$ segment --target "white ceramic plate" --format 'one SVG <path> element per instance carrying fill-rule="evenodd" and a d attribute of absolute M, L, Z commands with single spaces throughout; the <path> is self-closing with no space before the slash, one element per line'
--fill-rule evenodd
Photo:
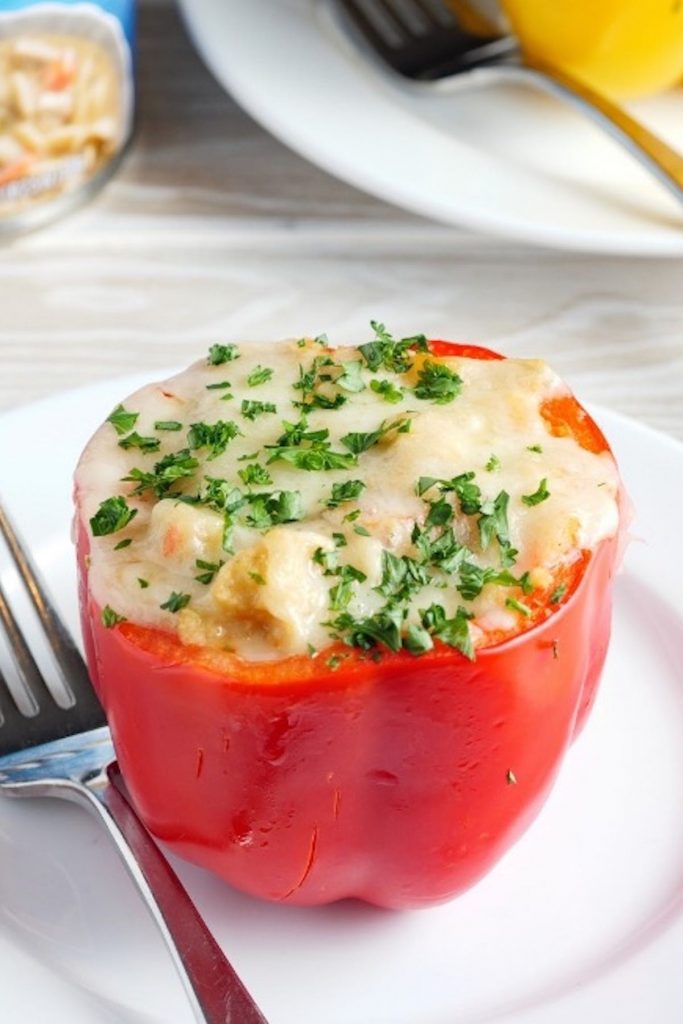
<path fill-rule="evenodd" d="M 256 119 L 287 144 L 335 175 L 386 200 L 439 220 L 546 245 L 582 250 L 651 255 L 683 255 L 683 213 L 679 204 L 624 152 L 579 115 L 534 89 L 494 82 L 448 95 L 420 94 L 379 72 L 349 44 L 331 13 L 327 0 L 180 0 L 196 44 L 217 78 Z M 633 105 L 637 116 L 683 150 L 683 88 L 669 94 Z"/>
<path fill-rule="evenodd" d="M 614 637 L 598 703 L 539 819 L 497 868 L 475 888 L 451 904 L 425 911 L 391 913 L 353 902 L 308 910 L 264 904 L 236 892 L 202 871 L 179 863 L 179 872 L 220 942 L 273 1024 L 577 1024 L 578 1020 L 611 1024 L 678 1024 L 683 1018 L 683 684 L 683 578 L 678 551 L 683 448 L 675 442 L 604 410 L 597 415 L 612 441 L 638 512 L 624 570 L 617 583 Z M 78 809 L 61 803 L 0 800 L 0 990 L 3 1021 L 61 1024 L 187 1024 L 182 996 L 154 932 L 97 824 Z M 143 380 L 131 377 L 64 395 L 0 416 L 3 493 L 69 622 L 76 630 L 75 576 L 69 534 L 71 473 L 80 448 L 105 413 Z M 0 559 L 3 577 L 12 586 L 3 553 Z"/>

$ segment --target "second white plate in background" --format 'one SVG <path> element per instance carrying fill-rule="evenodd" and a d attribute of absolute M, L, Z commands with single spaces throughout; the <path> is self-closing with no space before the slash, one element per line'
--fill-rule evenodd
<path fill-rule="evenodd" d="M 618 254 L 683 255 L 683 209 L 641 166 L 584 118 L 534 88 L 495 83 L 446 95 L 420 94 L 376 70 L 347 40 L 324 0 L 180 0 L 188 26 L 201 53 L 218 79 L 257 120 L 288 145 L 336 176 L 397 205 L 442 221 L 549 246 Z M 632 109 L 645 123 L 683 151 L 683 89 L 635 104 Z"/>

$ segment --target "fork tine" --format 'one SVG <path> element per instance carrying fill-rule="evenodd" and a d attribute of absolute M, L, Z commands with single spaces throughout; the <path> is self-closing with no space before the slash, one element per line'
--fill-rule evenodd
<path fill-rule="evenodd" d="M 92 695 L 92 688 L 85 664 L 77 648 L 48 596 L 37 572 L 25 548 L 13 527 L 2 505 L 0 503 L 0 529 L 18 571 L 25 585 L 59 667 L 68 692 L 73 702 L 88 698 Z"/>
<path fill-rule="evenodd" d="M 103 710 L 90 681 L 86 666 L 68 631 L 47 594 L 27 552 L 11 524 L 6 512 L 0 503 L 0 529 L 20 576 L 26 587 L 72 702 L 68 708 L 60 708 L 50 693 L 29 651 L 28 655 L 35 669 L 33 694 L 39 709 L 42 697 L 49 693 L 49 716 L 37 715 L 33 719 L 24 717 L 24 727 L 32 736 L 38 730 L 44 740 L 101 727 L 106 721 Z M 18 645 L 12 643 L 15 653 L 21 661 Z M 19 643 L 27 646 L 22 636 Z M 15 621 L 14 628 L 21 635 Z M 13 630 L 10 623 L 8 634 Z M 37 723 L 42 718 L 39 730 Z"/>
<path fill-rule="evenodd" d="M 29 717 L 35 716 L 46 699 L 53 700 L 52 696 L 45 683 L 41 672 L 8 603 L 5 591 L 0 583 L 0 621 L 4 627 L 26 695 L 30 705 Z"/>

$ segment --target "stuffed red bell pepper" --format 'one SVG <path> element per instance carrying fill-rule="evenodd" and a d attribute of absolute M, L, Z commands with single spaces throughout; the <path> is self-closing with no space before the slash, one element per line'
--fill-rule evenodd
<path fill-rule="evenodd" d="M 355 348 L 331 348 L 324 336 L 267 346 L 215 344 L 201 361 L 165 383 L 147 386 L 116 407 L 86 447 L 76 474 L 77 530 L 83 628 L 90 671 L 109 718 L 117 756 L 136 808 L 149 829 L 175 852 L 211 869 L 244 891 L 272 900 L 312 905 L 354 896 L 387 907 L 418 907 L 449 899 L 481 877 L 529 824 L 548 792 L 564 752 L 591 705 L 609 639 L 612 580 L 622 538 L 620 478 L 601 432 L 546 363 L 504 358 L 484 349 L 415 337 L 397 340 L 373 323 L 374 338 Z"/>

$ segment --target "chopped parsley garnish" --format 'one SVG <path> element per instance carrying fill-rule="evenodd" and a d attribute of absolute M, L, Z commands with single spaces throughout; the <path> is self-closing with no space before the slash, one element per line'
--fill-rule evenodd
<path fill-rule="evenodd" d="M 300 469 L 310 471 L 325 471 L 350 468 L 356 465 L 356 457 L 352 454 L 332 450 L 327 429 L 308 432 L 306 418 L 304 415 L 297 425 L 284 421 L 285 433 L 278 440 L 277 444 L 265 446 L 273 452 L 268 460 L 267 465 L 279 460 L 285 461 Z"/>
<path fill-rule="evenodd" d="M 386 330 L 385 325 L 376 321 L 371 321 L 370 325 L 375 334 L 375 340 L 360 346 L 359 349 L 369 369 L 374 373 L 381 368 L 387 371 L 397 373 L 405 373 L 412 365 L 412 353 L 416 351 L 428 352 L 428 342 L 424 335 L 419 335 L 397 340 Z"/>
<path fill-rule="evenodd" d="M 457 649 L 470 660 L 474 660 L 474 650 L 468 622 L 473 616 L 465 609 L 459 606 L 454 617 L 448 619 L 442 606 L 433 603 L 429 608 L 420 612 L 422 624 L 425 629 L 448 645 Z"/>
<path fill-rule="evenodd" d="M 137 468 L 132 469 L 129 475 L 122 479 L 127 482 L 134 482 L 138 484 L 132 493 L 140 494 L 147 490 L 153 490 L 157 498 L 163 498 L 177 480 L 192 476 L 199 464 L 198 460 L 191 455 L 189 449 L 183 449 L 177 452 L 166 455 L 154 466 L 153 472 L 144 471 Z"/>
<path fill-rule="evenodd" d="M 207 585 L 211 583 L 224 563 L 221 561 L 214 563 L 209 562 L 198 558 L 195 563 L 196 568 L 203 570 L 199 575 L 195 576 L 195 580 L 200 583 Z"/>
<path fill-rule="evenodd" d="M 245 517 L 246 524 L 258 529 L 267 529 L 276 525 L 301 520 L 304 516 L 304 511 L 302 497 L 299 491 L 272 491 L 246 496 L 248 510 Z"/>
<path fill-rule="evenodd" d="M 379 380 L 373 379 L 370 383 L 371 388 L 374 392 L 382 397 L 384 401 L 393 404 L 401 402 L 404 396 L 404 392 L 402 388 L 398 387 L 389 380 L 385 379 Z"/>
<path fill-rule="evenodd" d="M 137 581 L 141 589 L 145 589 L 149 587 L 149 581 L 143 578 L 137 577 Z"/>
<path fill-rule="evenodd" d="M 240 353 L 236 344 L 213 344 L 209 350 L 208 361 L 209 365 L 220 365 L 231 362 L 239 358 Z"/>
<path fill-rule="evenodd" d="M 267 486 L 273 483 L 272 478 L 266 468 L 257 463 L 250 463 L 243 468 L 239 470 L 238 474 L 243 483 L 247 486 L 253 485 L 262 486 Z"/>
<path fill-rule="evenodd" d="M 180 421 L 165 421 L 161 420 L 159 421 L 155 421 L 154 425 L 154 429 L 162 431 L 168 431 L 175 432 L 181 430 L 183 425 Z"/>
<path fill-rule="evenodd" d="M 126 410 L 122 404 L 119 404 L 107 418 L 107 422 L 111 423 L 114 427 L 117 434 L 123 435 L 132 430 L 138 420 L 139 414 Z"/>
<path fill-rule="evenodd" d="M 274 370 L 270 368 L 259 365 L 249 373 L 246 379 L 247 385 L 250 387 L 258 386 L 269 381 L 274 376 Z"/>
<path fill-rule="evenodd" d="M 509 527 L 507 517 L 507 511 L 509 500 L 509 494 L 503 490 L 496 497 L 493 501 L 484 502 L 481 506 L 481 512 L 478 522 L 481 548 L 483 552 L 489 548 L 493 540 L 497 539 L 500 546 L 504 566 L 508 566 L 513 563 L 516 552 L 511 548 L 509 536 Z"/>
<path fill-rule="evenodd" d="M 347 401 L 347 397 L 337 389 L 338 379 L 337 371 L 339 367 L 346 364 L 338 364 L 328 355 L 321 355 L 315 357 L 307 371 L 303 366 L 299 366 L 299 378 L 293 385 L 294 389 L 302 392 L 301 401 L 292 403 L 305 411 L 314 408 L 329 409 L 337 409 Z M 351 371 L 351 376 L 346 378 L 353 388 L 353 374 L 358 371 Z"/>
<path fill-rule="evenodd" d="M 452 520 L 454 514 L 452 505 L 445 498 L 439 498 L 438 500 L 429 502 L 429 512 L 425 521 L 426 528 L 448 525 Z"/>
<path fill-rule="evenodd" d="M 340 363 L 343 372 L 336 377 L 335 384 L 338 386 L 351 393 L 357 393 L 365 389 L 366 385 L 362 379 L 362 363 L 357 360 L 353 360 Z"/>
<path fill-rule="evenodd" d="M 375 614 L 365 618 L 357 619 L 347 612 L 343 612 L 329 624 L 340 634 L 344 635 L 344 639 L 349 645 L 366 650 L 370 650 L 378 643 L 395 652 L 399 651 L 402 645 L 401 628 L 405 614 L 400 608 L 387 606 Z"/>
<path fill-rule="evenodd" d="M 120 615 L 107 604 L 102 610 L 101 615 L 101 620 L 105 628 L 111 628 L 120 623 L 126 621 L 125 616 Z"/>
<path fill-rule="evenodd" d="M 170 611 L 172 613 L 177 613 L 188 605 L 191 599 L 191 595 L 189 594 L 176 592 L 174 591 L 165 602 L 160 605 L 161 609 Z"/>
<path fill-rule="evenodd" d="M 408 628 L 403 639 L 403 646 L 411 653 L 415 655 L 420 655 L 432 649 L 434 645 L 431 637 L 428 631 L 422 626 L 411 624 Z"/>
<path fill-rule="evenodd" d="M 563 583 L 558 585 L 549 598 L 549 604 L 558 604 L 567 591 L 567 585 Z"/>
<path fill-rule="evenodd" d="M 333 571 L 326 573 L 335 575 L 339 577 L 339 582 L 332 587 L 330 591 L 330 608 L 335 611 L 343 611 L 348 605 L 353 595 L 353 584 L 356 582 L 364 582 L 367 578 L 363 572 L 350 565 L 344 565 Z"/>
<path fill-rule="evenodd" d="M 207 390 L 224 390 L 229 388 L 232 386 L 230 382 L 226 380 L 218 382 L 212 383 L 205 386 Z"/>
<path fill-rule="evenodd" d="M 208 461 L 215 459 L 225 451 L 229 442 L 238 436 L 242 436 L 242 432 L 234 421 L 224 421 L 220 420 L 213 424 L 202 422 L 191 424 L 187 437 L 189 449 L 194 450 L 205 448 L 209 449 Z"/>
<path fill-rule="evenodd" d="M 478 485 L 474 483 L 475 473 L 470 471 L 459 475 L 449 480 L 441 480 L 431 477 L 420 477 L 416 489 L 417 495 L 422 496 L 435 485 L 443 493 L 454 492 L 458 498 L 462 512 L 466 515 L 474 515 L 482 509 L 481 498 L 481 491 Z"/>
<path fill-rule="evenodd" d="M 377 430 L 368 432 L 351 432 L 340 438 L 341 443 L 351 451 L 354 455 L 358 455 L 372 447 L 388 433 L 395 429 L 397 433 L 409 433 L 412 421 L 400 416 L 394 420 L 382 422 Z"/>
<path fill-rule="evenodd" d="M 116 551 L 124 549 L 132 544 L 132 538 L 127 538 L 120 541 L 115 545 L 113 550 Z"/>
<path fill-rule="evenodd" d="M 251 570 L 248 574 L 252 581 L 258 585 L 262 586 L 266 585 L 266 579 L 259 573 Z"/>
<path fill-rule="evenodd" d="M 435 538 L 430 537 L 429 533 L 423 530 L 416 524 L 413 529 L 411 539 L 422 556 L 424 562 L 441 569 L 449 574 L 455 571 L 470 552 L 467 548 L 456 541 L 452 528 L 448 528 Z"/>
<path fill-rule="evenodd" d="M 535 444 L 533 445 L 527 446 L 527 451 L 540 454 L 544 451 L 540 444 Z"/>
<path fill-rule="evenodd" d="M 355 525 L 353 528 L 353 532 L 360 536 L 369 537 L 371 536 L 370 532 L 362 525 Z"/>
<path fill-rule="evenodd" d="M 498 456 L 493 453 L 489 458 L 485 466 L 486 471 L 491 472 L 495 472 L 501 468 L 501 462 Z"/>
<path fill-rule="evenodd" d="M 160 442 L 158 438 L 141 436 L 136 431 L 119 440 L 118 445 L 124 449 L 138 448 L 145 454 L 158 451 L 160 446 Z"/>
<path fill-rule="evenodd" d="M 481 592 L 484 586 L 489 583 L 494 583 L 504 586 L 511 586 L 520 585 L 519 581 L 510 573 L 506 570 L 500 571 L 491 567 L 482 567 L 468 561 L 463 561 L 459 570 L 459 582 L 457 586 L 458 592 L 467 600 L 474 600 Z"/>
<path fill-rule="evenodd" d="M 90 520 L 91 530 L 94 536 L 105 536 L 116 532 L 128 525 L 137 514 L 138 510 L 129 507 L 124 496 L 115 496 L 107 499 L 100 503 L 98 510 Z"/>
<path fill-rule="evenodd" d="M 521 499 L 524 504 L 528 506 L 535 506 L 541 503 L 551 496 L 547 486 L 547 479 L 543 478 L 540 482 L 537 489 L 534 493 L 527 495 L 522 495 Z"/>
<path fill-rule="evenodd" d="M 382 579 L 380 584 L 374 588 L 378 593 L 394 602 L 405 603 L 429 582 L 429 577 L 424 567 L 412 558 L 408 556 L 397 556 L 386 550 L 382 551 Z"/>
<path fill-rule="evenodd" d="M 530 617 L 532 613 L 531 609 L 526 605 L 512 597 L 508 597 L 505 602 L 507 607 L 518 612 L 526 617 Z"/>
<path fill-rule="evenodd" d="M 244 399 L 241 403 L 241 414 L 246 418 L 253 421 L 259 416 L 264 414 L 277 412 L 277 408 L 275 404 L 268 402 L 264 402 Z"/>
<path fill-rule="evenodd" d="M 414 390 L 415 397 L 422 400 L 428 400 L 440 405 L 451 403 L 460 394 L 463 382 L 459 375 L 442 363 L 438 363 L 427 358 L 418 373 L 417 384 Z"/>
<path fill-rule="evenodd" d="M 323 502 L 330 509 L 336 508 L 343 503 L 358 498 L 367 485 L 361 480 L 351 480 L 333 484 L 330 498 Z"/>

